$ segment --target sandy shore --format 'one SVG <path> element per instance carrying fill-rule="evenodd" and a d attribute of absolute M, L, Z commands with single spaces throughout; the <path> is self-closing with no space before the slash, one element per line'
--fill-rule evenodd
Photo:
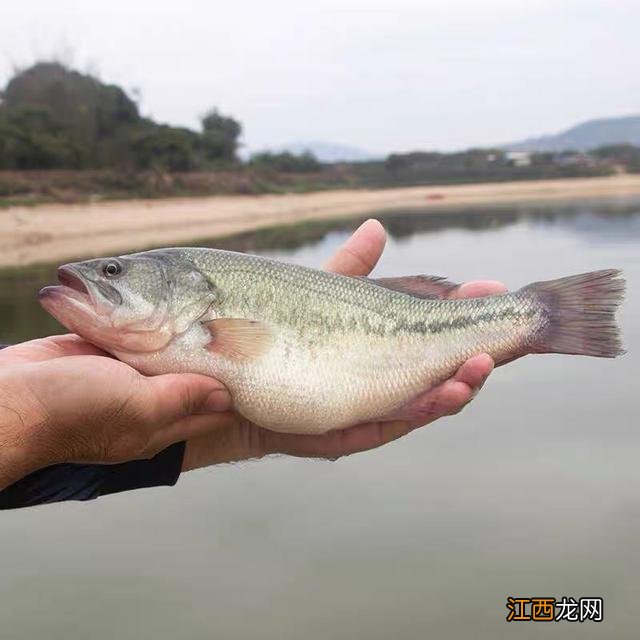
<path fill-rule="evenodd" d="M 160 245 L 171 246 L 201 238 L 211 238 L 276 225 L 312 220 L 355 216 L 392 210 L 441 211 L 446 208 L 497 205 L 535 201 L 640 196 L 640 175 L 620 175 L 612 177 L 407 188 L 378 190 L 345 190 L 285 195 L 235 196 L 155 200 L 116 201 L 79 205 L 44 205 L 36 207 L 15 207 L 0 211 L 0 267 L 52 262 L 80 256 L 97 256 Z"/>

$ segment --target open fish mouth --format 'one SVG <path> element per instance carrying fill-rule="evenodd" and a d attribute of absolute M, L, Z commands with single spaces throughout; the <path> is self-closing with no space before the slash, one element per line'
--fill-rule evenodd
<path fill-rule="evenodd" d="M 87 307 L 93 307 L 95 302 L 93 294 L 82 277 L 72 266 L 65 265 L 58 268 L 57 274 L 59 285 L 47 286 L 40 291 L 38 296 L 41 301 L 66 299 L 77 304 Z"/>
<path fill-rule="evenodd" d="M 66 266 L 62 266 L 58 270 L 57 274 L 59 283 L 63 286 L 73 290 L 77 293 L 90 297 L 90 293 L 83 279 L 70 267 Z"/>

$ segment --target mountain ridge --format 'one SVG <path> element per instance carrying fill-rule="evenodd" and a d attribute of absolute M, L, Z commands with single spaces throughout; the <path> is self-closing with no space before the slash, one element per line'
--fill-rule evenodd
<path fill-rule="evenodd" d="M 337 143 L 318 141 L 299 141 L 281 145 L 271 151 L 279 152 L 289 152 L 295 154 L 301 154 L 305 152 L 310 152 L 320 161 L 325 163 L 348 162 L 364 162 L 379 159 L 381 157 L 373 154 L 366 150 L 348 145 Z"/>
<path fill-rule="evenodd" d="M 623 116 L 592 119 L 578 124 L 558 133 L 529 138 L 511 143 L 499 145 L 500 148 L 511 151 L 522 151 L 553 152 L 569 150 L 586 151 L 602 146 L 620 144 L 628 144 L 640 146 L 640 114 L 634 114 Z"/>

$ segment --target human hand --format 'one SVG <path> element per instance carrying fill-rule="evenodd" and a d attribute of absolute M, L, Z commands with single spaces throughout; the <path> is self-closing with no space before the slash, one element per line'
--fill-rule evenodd
<path fill-rule="evenodd" d="M 467 361 L 452 378 L 418 398 L 396 420 L 376 422 L 318 436 L 279 434 L 257 427 L 231 411 L 229 394 L 220 382 L 208 377 L 192 374 L 169 374 L 148 378 L 78 336 L 66 335 L 31 341 L 0 351 L 0 458 L 0 488 L 39 468 L 59 462 L 83 462 L 112 463 L 149 457 L 176 442 L 187 440 L 183 470 L 277 453 L 299 456 L 334 458 L 382 445 L 440 417 L 457 412 L 473 397 L 491 371 L 493 364 L 489 356 L 481 355 Z M 367 221 L 327 264 L 326 269 L 350 275 L 367 275 L 377 263 L 385 244 L 385 231 L 377 221 Z M 491 281 L 464 284 L 453 293 L 460 297 L 475 297 L 504 291 L 504 286 Z"/>
<path fill-rule="evenodd" d="M 232 423 L 232 415 L 224 412 L 230 407 L 230 397 L 223 385 L 210 377 L 190 374 L 174 374 L 146 377 L 76 335 L 63 335 L 31 341 L 0 351 L 0 489 L 32 471 L 59 462 L 110 463 L 149 458 L 176 442 L 195 438 Z"/>
<path fill-rule="evenodd" d="M 237 416 L 234 424 L 187 443 L 183 471 L 219 463 L 261 457 L 268 454 L 279 453 L 303 457 L 319 457 L 332 459 L 381 446 L 439 418 L 457 413 L 474 397 L 492 371 L 494 364 L 490 356 L 482 354 L 470 359 L 462 365 L 453 377 L 418 397 L 391 420 L 378 421 L 320 435 L 302 435 L 277 433 L 259 427 Z M 353 276 L 369 275 L 382 254 L 386 240 L 386 234 L 381 224 L 373 219 L 363 224 L 325 265 L 326 270 Z M 503 284 L 493 281 L 480 281 L 464 284 L 452 291 L 449 297 L 468 298 L 497 294 L 507 290 Z"/>

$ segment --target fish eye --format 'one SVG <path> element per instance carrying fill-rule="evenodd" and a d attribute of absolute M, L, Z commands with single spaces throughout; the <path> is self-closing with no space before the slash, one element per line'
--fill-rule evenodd
<path fill-rule="evenodd" d="M 108 261 L 103 267 L 102 271 L 104 276 L 108 278 L 112 278 L 117 276 L 122 273 L 122 266 L 119 262 L 113 261 Z"/>

